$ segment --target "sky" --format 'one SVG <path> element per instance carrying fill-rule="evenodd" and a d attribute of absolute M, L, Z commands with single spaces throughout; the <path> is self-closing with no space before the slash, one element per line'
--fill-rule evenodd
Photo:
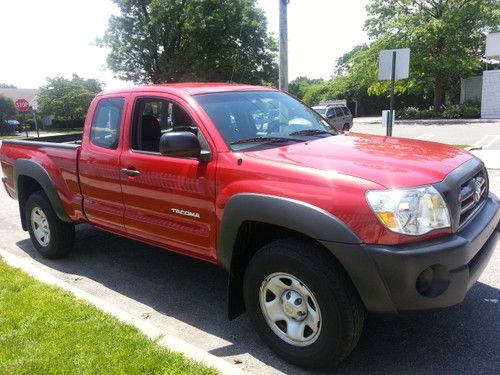
<path fill-rule="evenodd" d="M 94 41 L 106 31 L 109 16 L 113 14 L 118 14 L 118 10 L 111 0 L 0 0 L 0 38 L 1 42 L 0 59 L 0 83 L 13 84 L 20 88 L 36 88 L 46 83 L 46 78 L 60 75 L 70 78 L 73 73 L 85 78 L 96 78 L 105 83 L 107 89 L 130 86 L 131 83 L 115 79 L 112 72 L 106 68 L 107 50 L 96 46 Z M 313 78 L 329 78 L 332 74 L 336 59 L 350 50 L 353 46 L 366 42 L 368 38 L 362 29 L 366 16 L 365 7 L 369 0 L 290 0 L 288 9 L 289 67 L 289 81 L 301 75 Z M 257 5 L 265 11 L 268 21 L 268 28 L 278 39 L 279 21 L 278 15 L 279 0 L 257 0 Z"/>

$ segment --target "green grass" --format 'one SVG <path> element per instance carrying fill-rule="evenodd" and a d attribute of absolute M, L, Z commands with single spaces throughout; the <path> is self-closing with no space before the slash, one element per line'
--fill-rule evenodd
<path fill-rule="evenodd" d="M 454 146 L 460 148 L 464 148 L 471 147 L 470 145 L 466 144 L 456 144 L 452 146 Z"/>
<path fill-rule="evenodd" d="M 216 371 L 190 360 L 179 354 L 163 349 L 132 327 L 124 324 L 84 302 L 75 299 L 71 294 L 38 282 L 17 269 L 11 268 L 0 260 L 0 374 L 62 374 L 66 375 L 101 374 L 215 374 Z"/>

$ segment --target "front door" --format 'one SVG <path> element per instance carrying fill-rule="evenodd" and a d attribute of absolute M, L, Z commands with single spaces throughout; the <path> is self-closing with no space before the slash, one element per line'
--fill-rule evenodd
<path fill-rule="evenodd" d="M 177 131 L 191 131 L 199 134 L 199 138 L 204 137 L 192 117 L 179 102 L 164 97 L 142 96 L 135 98 L 131 131 L 127 138 L 129 145 L 124 147 L 121 159 L 122 177 L 122 190 L 125 207 L 124 220 L 125 228 L 130 235 L 145 238 L 151 243 L 176 251 L 186 252 L 195 257 L 214 260 L 215 248 L 215 162 L 202 162 L 194 158 L 182 158 L 162 156 L 159 152 L 159 143 L 161 135 L 166 132 Z M 206 139 L 202 139 L 207 146 Z"/>

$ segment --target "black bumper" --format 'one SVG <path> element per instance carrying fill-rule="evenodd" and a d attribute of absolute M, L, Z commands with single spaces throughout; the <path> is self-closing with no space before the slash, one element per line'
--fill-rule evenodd
<path fill-rule="evenodd" d="M 380 313 L 390 313 L 447 307 L 461 302 L 468 291 L 477 280 L 486 266 L 500 238 L 500 201 L 491 193 L 480 212 L 463 228 L 455 234 L 418 244 L 392 246 L 376 245 L 341 245 L 337 243 L 323 242 L 337 257 L 344 266 L 354 283 L 368 311 Z M 420 274 L 430 267 L 434 270 L 430 273 L 435 276 L 435 285 L 427 290 L 422 289 L 421 279 L 417 282 Z"/>

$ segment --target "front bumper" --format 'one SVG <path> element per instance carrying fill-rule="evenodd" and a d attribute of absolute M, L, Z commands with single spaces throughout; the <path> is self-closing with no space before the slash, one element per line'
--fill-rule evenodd
<path fill-rule="evenodd" d="M 323 242 L 337 257 L 344 266 L 356 287 L 368 311 L 380 313 L 395 313 L 406 311 L 440 308 L 451 306 L 461 302 L 466 294 L 482 273 L 495 249 L 500 237 L 500 200 L 490 193 L 479 213 L 463 228 L 457 233 L 437 239 L 415 244 L 391 246 L 377 245 L 341 245 L 329 242 Z M 435 271 L 431 272 L 435 277 L 435 287 L 423 292 L 417 280 L 424 270 L 430 267 Z"/>

